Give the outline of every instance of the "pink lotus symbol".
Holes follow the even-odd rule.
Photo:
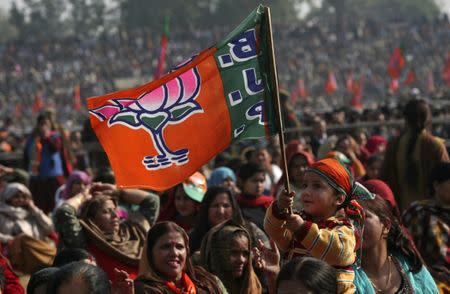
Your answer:
[[[143,129],[149,133],[159,154],[144,157],[142,163],[149,170],[154,170],[168,167],[173,164],[180,165],[187,163],[189,150],[183,149],[171,151],[164,140],[163,133],[164,128],[169,124],[177,124],[183,121],[193,114],[203,112],[202,108],[195,100],[198,96],[201,86],[201,79],[197,68],[194,67],[163,85],[150,92],[144,93],[136,100],[135,99],[123,98],[113,99],[109,101],[111,103],[89,111],[101,121],[108,120],[108,126],[110,127],[116,124],[122,125],[132,129]]]

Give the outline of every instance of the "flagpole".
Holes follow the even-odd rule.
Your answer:
[[[291,191],[290,188],[290,183],[287,165],[287,160],[285,150],[285,145],[283,129],[283,124],[281,112],[281,107],[279,91],[277,71],[273,41],[272,27],[271,16],[269,7],[264,7],[265,17],[268,24],[268,40],[270,49],[268,53],[270,61],[269,64],[271,70],[273,74],[273,79],[272,81],[274,89],[275,95],[275,103],[276,113],[278,125],[278,132],[280,144],[282,163],[282,167],[284,171],[285,177],[285,188],[289,195]],[[292,206],[288,210],[288,214],[292,214]]]

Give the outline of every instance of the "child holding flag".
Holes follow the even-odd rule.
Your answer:
[[[360,247],[362,226],[364,218],[363,210],[354,197],[367,198],[372,198],[372,194],[360,184],[354,182],[352,175],[346,168],[335,159],[327,158],[312,164],[307,170],[304,177],[303,191],[301,198],[303,210],[300,214],[284,212],[292,207],[294,192],[289,194],[285,191],[268,209],[265,218],[264,227],[270,238],[274,239],[279,248],[286,253],[288,261],[295,256],[310,256],[324,260],[337,269],[338,293],[355,293],[355,287],[353,283],[354,277],[352,266],[357,260],[357,251]]]

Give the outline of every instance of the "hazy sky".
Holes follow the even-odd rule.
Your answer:
[[[446,11],[449,15],[450,13],[450,1],[448,0],[435,0],[439,7],[442,7],[444,11]],[[0,8],[2,8],[8,10],[12,2],[14,2],[14,0],[0,0]],[[18,4],[19,6],[23,3],[22,0],[15,0]],[[106,4],[111,3],[111,0],[107,0],[104,2],[108,3]]]

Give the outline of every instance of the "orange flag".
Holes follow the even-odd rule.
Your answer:
[[[330,94],[336,91],[338,87],[337,88],[337,84],[335,76],[333,71],[330,71],[328,74],[328,76],[327,80],[325,84],[325,92],[328,94]]]
[[[269,53],[268,25],[266,21],[264,7],[260,6],[223,41],[185,62],[160,79],[135,88],[88,99],[88,106],[91,124],[108,156],[116,177],[117,186],[147,188],[162,191],[172,187],[184,180],[233,142],[245,138],[254,138],[276,134],[275,113],[272,100],[274,93],[270,86],[274,76],[269,66]]]

